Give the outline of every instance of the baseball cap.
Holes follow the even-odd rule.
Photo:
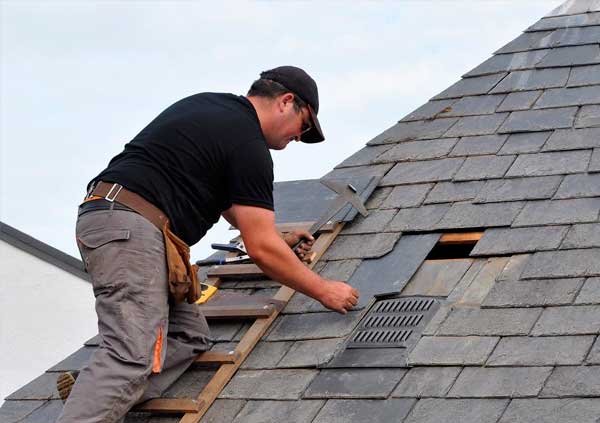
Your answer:
[[[319,108],[319,104],[318,91],[316,83],[303,69],[293,66],[282,66],[262,72],[260,78],[271,80],[279,83],[291,91],[307,104],[309,110],[312,123],[312,128],[301,136],[301,141],[307,143],[317,143],[325,140],[317,115]]]

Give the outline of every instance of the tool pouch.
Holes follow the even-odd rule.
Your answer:
[[[200,297],[200,288],[197,273],[197,267],[190,265],[190,250],[189,246],[172,232],[168,224],[163,227],[163,231],[168,269],[168,277],[170,294],[175,303],[180,303],[186,300],[191,304],[197,301]]]

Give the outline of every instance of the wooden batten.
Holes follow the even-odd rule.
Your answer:
[[[197,413],[201,407],[201,403],[194,399],[164,398],[158,398],[149,400],[141,404],[135,406],[131,411],[145,412],[149,412],[167,414]]]
[[[442,235],[438,243],[440,245],[453,245],[470,244],[475,243],[479,241],[483,235],[483,232],[465,232],[463,233],[446,233]]]

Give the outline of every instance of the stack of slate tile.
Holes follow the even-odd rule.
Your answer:
[[[372,175],[382,178],[367,204],[372,213],[347,225],[316,268],[325,277],[348,281],[362,292],[361,304],[346,317],[326,310],[318,303],[297,293],[204,417],[202,422],[241,423],[290,421],[300,423],[366,422],[451,422],[470,423],[557,422],[598,423],[600,415],[600,0],[571,0],[557,8],[439,95],[369,142],[367,146],[337,166],[327,177],[359,178]],[[441,304],[409,348],[387,349],[385,353],[364,349],[347,350],[347,339],[377,294],[434,296]],[[42,382],[36,381],[11,396],[0,411],[1,421],[45,421],[40,413],[55,414],[61,408],[49,390],[35,388]],[[449,260],[427,258],[442,232],[481,230],[484,235],[467,257]],[[215,348],[231,348],[244,330],[243,324],[224,323],[214,327]],[[265,294],[278,285],[270,281],[231,281],[223,288]],[[200,390],[210,372],[196,369],[177,384]],[[132,414],[127,421],[174,422],[179,418]]]

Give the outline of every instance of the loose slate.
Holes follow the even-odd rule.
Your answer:
[[[349,284],[357,289],[361,294],[358,305],[365,305],[371,300],[372,296],[400,292],[420,266],[425,258],[437,242],[440,236],[439,234],[428,234],[426,235],[409,235],[403,236],[392,251],[387,255],[381,258],[373,260],[364,260],[349,280]]]
[[[334,312],[328,312],[324,313],[312,313],[296,315],[286,315],[278,319],[273,329],[266,338],[270,341],[289,341],[340,337],[347,335],[351,332],[360,316],[359,312],[350,312],[346,315],[342,315]]]
[[[366,235],[339,235],[323,256],[323,260],[341,260],[367,258],[375,258],[383,256],[392,250],[397,241],[400,237],[400,233],[379,233],[374,235],[370,234]]]
[[[568,230],[568,226],[552,226],[550,227],[534,227],[514,229],[492,229],[486,230],[483,236],[472,251],[471,256],[487,255],[487,256],[518,253],[525,252],[557,249]]]

